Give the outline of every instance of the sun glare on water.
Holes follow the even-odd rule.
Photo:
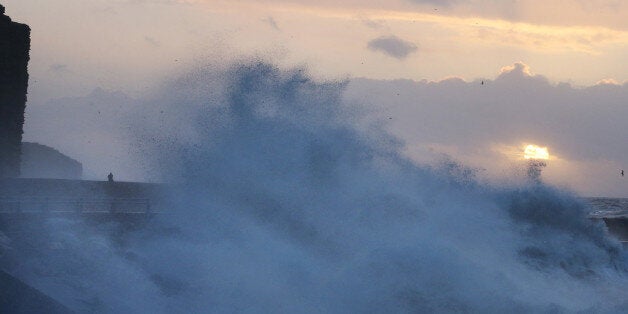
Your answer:
[[[524,154],[524,158],[526,159],[547,160],[549,159],[549,153],[547,147],[540,147],[536,145],[528,145],[525,147]]]

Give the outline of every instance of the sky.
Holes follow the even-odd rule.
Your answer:
[[[127,158],[125,145],[109,131],[112,127],[88,105],[95,104],[111,120],[124,116],[120,108],[151,93],[164,79],[184,73],[208,61],[228,61],[234,56],[261,55],[284,67],[303,66],[318,80],[350,79],[346,98],[374,105],[390,131],[405,141],[408,155],[420,161],[443,152],[492,174],[506,172],[518,158],[509,158],[527,142],[547,146],[554,157],[544,174],[549,182],[565,185],[587,195],[628,196],[628,184],[618,176],[619,169],[628,167],[628,133],[621,120],[628,112],[628,2],[620,0],[395,0],[383,1],[229,0],[2,0],[9,16],[32,27],[29,97],[24,139],[50,145],[83,162],[88,175],[99,177]],[[81,130],[82,139],[66,140],[67,130]],[[67,111],[80,107],[86,115],[69,118]],[[121,178],[141,179],[141,174],[123,170]]]

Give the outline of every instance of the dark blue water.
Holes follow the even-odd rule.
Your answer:
[[[593,197],[584,199],[591,205],[591,216],[594,217],[604,218],[605,217],[609,218],[614,217],[628,217],[628,198],[614,198]]]

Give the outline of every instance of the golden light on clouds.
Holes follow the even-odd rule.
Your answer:
[[[350,20],[365,19],[392,23],[401,22],[410,25],[417,23],[427,23],[443,30],[451,31],[452,40],[514,47],[548,53],[567,52],[576,52],[597,55],[610,45],[628,45],[628,31],[606,27],[602,25],[558,25],[516,21],[498,17],[470,16],[462,16],[443,14],[437,10],[422,11],[405,10],[394,5],[378,7],[366,5],[357,7],[350,5],[309,4],[301,1],[275,1],[282,4],[269,7],[269,3],[258,3],[254,1],[237,2],[239,8],[256,12],[265,12],[270,15],[277,14],[286,14],[290,16],[304,14],[326,19]],[[225,2],[223,6],[234,7],[233,2]],[[415,24],[417,29],[421,29],[424,25]],[[215,3],[212,8],[217,9]],[[359,13],[355,12],[359,7]]]
[[[511,72],[511,71],[520,69],[521,73],[522,73],[526,76],[533,76],[529,66],[522,62],[517,62],[513,65],[507,66],[501,68],[500,70],[500,74]]]
[[[549,159],[549,155],[548,148],[546,147],[542,147],[535,145],[530,144],[532,145],[527,145],[524,150],[524,158],[526,159],[543,160],[547,160]]]
[[[628,46],[628,27],[617,27],[612,23],[590,23],[585,20],[566,20],[561,14],[573,15],[564,9],[558,10],[552,5],[556,18],[548,19],[533,15],[546,4],[538,3],[532,6],[504,4],[493,8],[494,1],[482,0],[476,2],[483,8],[466,5],[474,1],[455,1],[449,6],[431,6],[427,0],[424,5],[416,5],[420,1],[396,0],[387,1],[279,0],[184,0],[199,5],[193,12],[202,12],[208,22],[204,29],[217,30],[218,37],[228,33],[227,43],[243,51],[262,51],[279,47],[285,50],[286,62],[304,62],[314,65],[315,75],[327,74],[386,79],[408,78],[436,80],[451,76],[468,78],[487,77],[494,74],[493,70],[520,59],[533,66],[536,73],[541,73],[550,80],[568,81],[578,85],[592,85],[604,78],[613,78],[620,82],[627,80],[624,60]],[[418,51],[407,58],[398,59],[367,49],[367,43],[375,38],[392,35],[418,46]],[[508,13],[517,8],[522,15]],[[579,9],[580,5],[574,5],[571,10]]]
[[[551,52],[574,51],[592,54],[599,54],[603,46],[616,44],[621,45],[628,45],[628,32],[599,26],[568,26],[536,24],[517,22],[497,18],[467,17],[448,16],[431,13],[380,11],[373,11],[370,16],[375,19],[391,21],[422,22],[430,23],[455,32],[458,40],[486,42],[498,45],[513,46],[538,51]]]

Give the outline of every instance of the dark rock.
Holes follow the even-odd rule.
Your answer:
[[[20,165],[21,147],[28,80],[28,67],[30,44],[30,29],[27,25],[14,22],[4,14],[5,9],[0,4],[0,177],[19,177]]]

